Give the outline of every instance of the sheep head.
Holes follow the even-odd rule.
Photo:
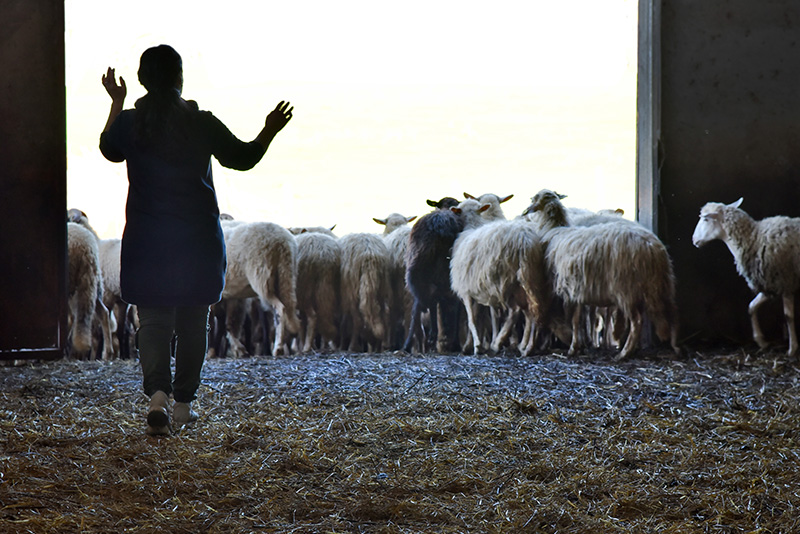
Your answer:
[[[567,197],[567,195],[563,195],[545,188],[532,197],[530,206],[524,210],[523,215],[527,215],[537,211],[545,211],[546,206],[555,205],[561,205],[561,200]]]
[[[452,197],[444,197],[438,201],[431,200],[427,200],[427,204],[432,207],[436,209],[449,209],[458,205],[459,201]]]
[[[373,221],[381,225],[385,226],[384,234],[388,234],[401,227],[411,222],[416,219],[416,216],[407,217],[398,213],[392,213],[386,219],[373,218]]]
[[[700,211],[699,220],[693,233],[692,240],[695,247],[699,248],[710,242],[718,239],[725,242],[727,235],[724,224],[725,220],[725,212],[730,209],[738,209],[744,199],[742,197],[735,202],[727,205],[722,203],[710,202],[703,206]]]

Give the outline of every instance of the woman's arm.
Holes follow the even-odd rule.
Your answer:
[[[127,89],[124,79],[120,76],[118,85],[115,78],[115,69],[109,67],[106,74],[102,76],[102,83],[112,100],[111,108],[107,122],[102,132],[107,132],[110,128],[116,118],[122,110],[127,93]]]
[[[285,126],[292,117],[293,107],[287,102],[281,101],[274,110],[269,113],[265,121],[265,125],[253,141],[249,142],[243,142],[233,135],[223,123],[209,112],[204,112],[203,116],[212,134],[212,152],[223,167],[239,170],[248,170],[252,168],[262,159],[275,135]]]

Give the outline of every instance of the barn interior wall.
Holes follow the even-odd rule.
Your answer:
[[[661,105],[659,233],[669,248],[675,265],[683,340],[745,343],[752,339],[747,306],[752,294],[736,271],[732,255],[720,241],[697,250],[691,243],[700,208],[709,201],[730,203],[743,196],[742,208],[756,219],[774,215],[800,216],[800,60],[800,4],[791,0],[764,2],[748,0],[664,0],[661,5]],[[782,321],[778,302],[767,307],[762,320],[766,335],[780,338]]]
[[[0,2],[0,68],[3,74],[0,96],[0,149],[3,223],[0,241],[3,264],[0,286],[0,358],[46,358],[62,356],[66,338],[66,140],[64,52],[64,0],[9,0]]]

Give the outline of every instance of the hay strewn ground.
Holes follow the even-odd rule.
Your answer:
[[[486,356],[329,355],[208,361],[199,404],[202,420],[168,438],[150,438],[143,434],[144,397],[140,392],[138,363],[127,360],[110,363],[61,361],[0,368],[0,438],[0,531],[6,532],[62,533],[175,532],[562,532],[800,532],[800,392],[798,367],[778,353],[750,357],[741,351],[723,355],[693,354],[678,362],[651,356],[619,364],[599,355],[569,359],[556,355],[529,358]]]

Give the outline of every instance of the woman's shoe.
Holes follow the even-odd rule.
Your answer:
[[[198,420],[198,415],[195,411],[191,409],[191,403],[175,402],[173,409],[173,419],[176,425],[183,425]]]
[[[153,395],[150,400],[149,410],[147,416],[147,425],[146,433],[149,435],[169,435],[169,417],[167,405],[168,405],[168,396],[162,391],[156,391]]]

